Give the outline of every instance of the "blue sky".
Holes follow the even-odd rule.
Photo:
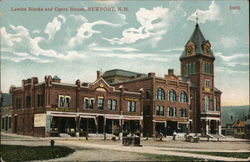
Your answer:
[[[215,86],[222,91],[222,105],[244,105],[249,104],[249,15],[248,1],[169,1],[90,1],[49,1],[14,1],[2,0],[0,5],[1,31],[1,87],[3,92],[8,92],[10,85],[20,86],[22,79],[37,76],[41,82],[45,75],[57,75],[66,83],[73,83],[77,80],[92,82],[96,79],[96,70],[104,71],[116,68],[145,73],[156,72],[157,76],[164,76],[169,68],[175,68],[175,74],[180,75],[180,65],[179,58],[195,27],[195,14],[198,10],[200,28],[206,39],[210,41],[216,59],[215,64]],[[71,7],[79,8],[98,7],[114,7],[116,11],[60,11],[54,8],[67,9]],[[19,8],[28,8],[28,7],[52,8],[54,11],[13,11]],[[129,11],[118,11],[116,7],[126,7]]]

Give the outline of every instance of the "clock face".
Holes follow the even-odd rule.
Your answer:
[[[193,48],[190,46],[186,48],[186,51],[187,55],[191,55],[193,52]]]
[[[210,47],[209,46],[205,46],[205,52],[206,54],[210,54]]]

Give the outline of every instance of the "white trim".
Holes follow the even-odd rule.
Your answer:
[[[109,87],[107,88],[111,88],[111,87],[101,76],[100,78],[95,81],[96,82],[91,83],[91,85],[94,85],[101,80]]]
[[[45,82],[41,82],[36,84],[35,85],[35,86],[39,86],[40,85],[45,84]]]
[[[220,122],[220,118],[210,117],[202,117],[199,119],[204,120],[204,119],[207,120],[219,120]]]
[[[52,86],[53,84],[56,85],[60,85],[67,86],[76,87],[78,86],[74,84],[62,83],[52,82]]]
[[[153,122],[158,123],[166,123],[168,121],[161,121],[153,120]]]
[[[59,117],[77,117],[79,115],[75,114],[58,114],[52,113],[49,115]]]
[[[141,95],[141,93],[136,92],[124,91],[124,93],[132,94],[136,94]]]

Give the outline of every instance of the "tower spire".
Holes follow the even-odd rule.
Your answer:
[[[196,11],[196,25],[198,25],[198,18],[199,20],[198,15],[198,11]]]

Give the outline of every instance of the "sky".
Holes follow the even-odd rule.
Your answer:
[[[84,1],[78,0],[49,1],[29,0],[20,1],[14,0],[0,0],[1,61],[1,88],[3,92],[8,92],[11,85],[21,86],[21,80],[37,76],[42,83],[45,75],[59,76],[63,83],[74,83],[78,78],[83,82],[94,82],[96,78],[96,71],[101,70],[102,72],[113,69],[121,69],[144,73],[155,72],[157,76],[163,77],[170,68],[174,69],[176,75],[180,75],[180,63],[179,58],[195,27],[196,21],[196,13],[198,13],[198,20],[200,28],[205,38],[211,43],[213,52],[215,56],[215,86],[222,91],[222,105],[249,105],[249,9],[248,1],[244,0],[216,1],[203,0],[197,1],[168,1],[146,0],[142,1],[130,0],[97,1],[93,0]],[[100,7],[103,11],[86,10],[92,7]],[[82,10],[70,10],[70,8],[81,8]]]

